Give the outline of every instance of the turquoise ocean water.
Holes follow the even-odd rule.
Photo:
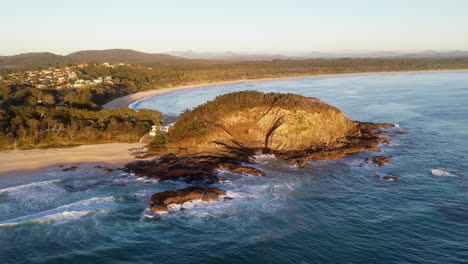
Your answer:
[[[91,164],[82,165],[74,172],[62,172],[60,168],[51,168],[22,175],[14,174],[0,177],[0,263],[438,263],[468,263],[468,72],[439,72],[435,73],[408,73],[289,79],[213,86],[176,92],[135,102],[132,107],[157,109],[169,115],[177,115],[185,109],[196,106],[221,94],[242,90],[257,90],[267,92],[287,92],[316,97],[338,107],[352,120],[396,123],[397,129],[408,133],[391,138],[392,144],[381,147],[383,154],[391,157],[391,164],[384,167],[360,166],[366,157],[376,154],[365,152],[336,161],[312,161],[304,168],[289,167],[285,162],[266,156],[257,156],[258,167],[267,173],[268,177],[260,177],[222,173],[228,181],[214,185],[228,191],[233,200],[210,203],[197,202],[186,205],[187,209],[161,216],[151,214],[147,209],[150,195],[159,191],[187,187],[184,183],[162,182],[136,177],[120,171],[106,174]],[[384,181],[383,175],[399,176],[400,182]]]

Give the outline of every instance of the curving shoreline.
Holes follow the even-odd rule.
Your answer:
[[[285,79],[308,78],[333,77],[348,76],[370,75],[389,74],[423,73],[438,72],[447,72],[468,71],[468,69],[455,69],[451,70],[434,70],[412,71],[397,71],[375,72],[360,72],[354,73],[332,74],[303,75],[299,76],[288,76],[267,78],[251,79],[245,79],[229,81],[211,82],[196,84],[184,85],[172,87],[158,89],[139,92],[121,97],[115,99],[103,105],[103,109],[128,108],[133,103],[150,96],[164,94],[172,92],[190,89],[208,87],[219,85],[245,83],[267,81]]]
[[[68,149],[40,149],[26,150],[4,151],[0,151],[0,159],[3,163],[0,167],[0,176],[16,172],[31,171],[61,165],[72,165],[82,163],[103,163],[109,165],[123,165],[137,159],[131,155],[129,149],[136,148],[141,148],[146,145],[143,144],[111,143],[107,144],[84,145]],[[373,72],[342,74],[331,74],[300,76],[271,78],[253,79],[188,85],[141,92],[129,95],[115,99],[105,105],[104,109],[111,109],[123,107],[129,107],[130,104],[149,96],[168,93],[181,90],[206,87],[225,84],[244,83],[283,79],[304,78],[312,77],[351,76],[357,75],[390,74],[420,73],[429,72],[454,72],[461,71],[466,72],[468,69],[461,69],[457,70],[442,70],[420,71],[392,72]]]

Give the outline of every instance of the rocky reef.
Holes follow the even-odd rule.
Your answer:
[[[192,184],[211,184],[223,180],[223,178],[218,175],[219,170],[227,170],[239,174],[245,173],[257,176],[264,176],[265,174],[261,171],[255,168],[243,165],[240,160],[232,157],[214,156],[204,155],[184,157],[179,157],[173,154],[168,154],[160,157],[160,158],[150,161],[142,161],[128,164],[125,166],[126,170],[132,172],[137,176],[145,176],[151,178],[159,179],[161,181],[170,180],[177,181],[181,181]]]
[[[224,95],[182,114],[170,133],[166,137],[166,144],[160,147],[160,157],[151,161],[144,161],[128,164],[126,169],[138,176],[152,177],[161,180],[174,180],[197,184],[210,184],[224,180],[218,174],[219,169],[241,174],[245,173],[264,177],[264,173],[252,166],[254,162],[251,158],[254,154],[260,153],[273,155],[277,158],[287,160],[290,165],[305,166],[308,160],[336,160],[348,155],[365,151],[380,151],[376,146],[390,141],[385,137],[386,133],[377,129],[395,126],[391,124],[378,124],[353,121],[348,118],[338,109],[318,99],[293,94],[265,93],[253,91],[243,91]],[[199,186],[193,189],[166,192],[153,195],[151,202],[153,211],[166,210],[168,198],[162,202],[161,197],[172,197],[174,201],[188,201],[186,197],[216,200],[223,190],[204,189]],[[379,156],[365,160],[382,166],[390,162],[387,157]],[[212,191],[218,195],[211,195]]]

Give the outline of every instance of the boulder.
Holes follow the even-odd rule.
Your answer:
[[[205,202],[210,202],[219,200],[221,195],[226,195],[226,191],[218,188],[207,188],[200,186],[192,186],[187,188],[179,190],[171,191],[166,191],[153,194],[150,199],[151,211],[155,213],[165,213],[169,212],[167,205],[176,204],[182,205],[186,202],[195,200],[200,199]]]
[[[71,166],[73,167],[69,167],[67,168],[61,170],[65,172],[68,171],[74,171],[79,167],[75,166]]]
[[[392,176],[384,176],[382,179],[390,181],[400,181],[400,178]]]
[[[390,158],[386,156],[373,156],[375,157],[370,157],[366,158],[365,162],[368,163],[372,162],[377,165],[380,166],[384,166],[390,163]]]

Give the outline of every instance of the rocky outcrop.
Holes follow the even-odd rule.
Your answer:
[[[188,149],[195,151],[212,151],[217,152],[229,149],[253,149],[265,152],[280,152],[322,147],[341,146],[341,142],[346,142],[346,137],[354,134],[358,124],[349,119],[338,109],[316,98],[310,98],[298,95],[274,93],[265,94],[260,92],[248,91],[224,95],[193,110],[182,114],[180,118],[169,135],[169,147],[174,147]]]
[[[200,199],[205,202],[210,202],[219,200],[221,195],[226,195],[226,191],[218,188],[207,188],[200,186],[193,186],[184,189],[172,191],[166,191],[157,193],[152,195],[150,201],[151,211],[155,213],[165,213],[169,212],[168,205],[175,204],[181,205],[187,202],[195,200]],[[225,200],[229,200],[229,198]]]
[[[367,151],[380,151],[376,146],[380,144],[388,144],[387,133],[378,129],[395,126],[391,124],[379,124],[351,121],[338,109],[316,98],[310,98],[293,94],[263,93],[252,91],[227,94],[219,97],[214,100],[182,114],[166,138],[167,142],[164,150],[170,150],[176,154],[169,154],[152,161],[141,161],[126,165],[126,170],[134,173],[138,176],[145,176],[165,180],[173,180],[196,184],[210,184],[224,180],[218,175],[220,170],[227,170],[233,173],[265,176],[263,172],[251,166],[250,157],[257,153],[271,154],[280,159],[288,160],[288,164],[301,167],[306,165],[308,160],[337,160],[347,155]],[[197,186],[181,190],[159,193],[152,196],[151,201],[153,211],[167,210],[168,201],[178,201],[178,203],[202,197],[209,200],[220,195],[221,190]],[[382,166],[390,162],[386,156],[376,156],[367,161]]]
[[[200,155],[184,157],[185,156],[177,156],[173,154],[169,154],[159,157],[161,158],[151,161],[141,161],[128,164],[125,167],[128,172],[132,172],[137,176],[144,176],[158,179],[162,181],[166,180],[183,181],[187,183],[204,184],[211,184],[215,182],[222,181],[222,177],[218,176],[219,170],[224,169],[237,174],[241,174],[245,173],[257,176],[265,176],[263,172],[255,168],[243,165],[239,159],[247,161],[246,157],[240,156],[236,158],[225,156],[220,156]]]
[[[371,163],[371,162],[381,167],[386,165],[390,163],[390,158],[386,156],[375,156],[373,157],[369,157],[365,159],[366,163]]]
[[[338,159],[350,154],[357,153],[365,150],[374,151],[380,151],[374,146],[390,142],[382,133],[375,132],[376,129],[394,126],[393,124],[380,124],[356,122],[349,119],[338,109],[316,98],[310,98],[298,95],[273,93],[265,94],[258,92],[248,91],[227,94],[183,114],[168,136],[169,148],[195,152],[212,152],[224,155],[226,153],[241,152],[247,155],[257,152],[274,155],[278,158],[288,160],[291,165],[304,166],[307,160],[329,160]],[[230,105],[225,109],[223,103]]]

